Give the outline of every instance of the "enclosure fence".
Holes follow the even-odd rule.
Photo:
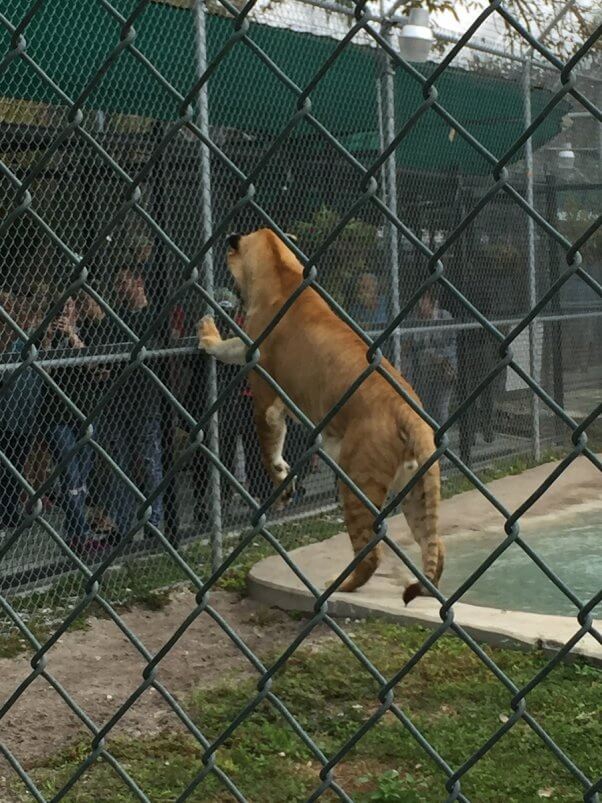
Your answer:
[[[320,283],[372,337],[378,336],[420,286],[429,262],[374,204],[357,205],[363,178],[348,159],[303,118],[279,140],[294,93],[246,47],[229,49],[208,82],[208,137],[228,159],[204,151],[186,126],[166,142],[146,172],[144,166],[165,137],[175,102],[163,83],[148,81],[145,66],[126,51],[82,105],[82,129],[130,175],[137,175],[144,208],[182,252],[193,255],[203,245],[203,220],[221,220],[238,200],[239,182],[228,161],[249,175],[259,163],[258,201],[285,230],[295,233],[303,253],[316,251],[352,205],[356,212],[320,256]],[[139,215],[131,213],[111,229],[110,222],[122,203],[122,180],[85,136],[60,136],[68,120],[68,106],[24,60],[17,59],[4,71],[1,90],[0,148],[7,168],[20,178],[33,162],[44,166],[30,176],[38,214],[78,254],[87,253],[101,228],[108,232],[88,262],[92,286],[140,336],[148,314],[136,316],[126,274],[141,270],[152,318],[177,289],[181,268],[177,256]],[[246,505],[224,482],[217,493],[216,474],[200,452],[176,473],[170,472],[191,427],[139,367],[96,415],[96,436],[130,477],[136,469],[140,489],[147,492],[166,476],[170,477],[154,506],[152,524],[162,522],[171,539],[203,554],[208,532],[235,534],[246,520]],[[497,193],[446,250],[446,277],[506,336],[558,277],[563,251],[506,193]],[[432,250],[438,248],[488,189],[489,163],[442,116],[420,114],[379,173],[379,198]],[[360,29],[314,87],[311,98],[316,117],[366,171],[423,99],[414,76],[398,68],[388,75],[377,41]],[[507,163],[512,185],[570,240],[598,215],[600,193],[599,122],[568,94],[533,132],[530,164],[524,144]],[[524,59],[471,38],[437,80],[448,109],[490,152],[502,155],[553,96],[555,67],[535,54],[527,72]],[[602,307],[597,293],[574,276],[513,342],[514,358],[579,424],[601,399]],[[504,369],[448,429],[451,446],[472,470],[497,472],[556,456],[571,446],[570,431],[509,367]],[[443,320],[423,320],[414,307],[386,343],[385,351],[416,387],[428,413],[436,417],[438,369],[419,369],[417,354],[424,343],[447,349],[455,361],[455,379],[446,389],[452,409],[462,403],[497,364],[497,342],[444,287],[439,287]],[[37,359],[86,415],[131,357],[126,337],[90,296],[78,294],[71,306],[80,337],[76,349],[66,334],[48,332]],[[30,20],[28,53],[70,98],[81,93],[83,76],[99,68],[111,43],[113,17],[97,3],[85,2],[70,9],[46,2]],[[347,33],[354,16],[332,5],[290,2],[249,14],[251,36],[298,86],[305,86]],[[26,371],[2,403],[7,456],[32,487],[48,480],[52,465],[75,438],[75,420],[38,376]],[[136,500],[90,449],[82,451],[41,497],[49,522],[74,538],[89,528],[101,537],[124,534]],[[221,365],[214,369],[197,351],[195,327],[204,303],[200,295],[180,293],[148,342],[145,360],[195,419],[234,375]],[[4,308],[21,324],[37,325],[59,289],[66,290],[71,270],[52,240],[25,214],[12,219],[0,251]],[[204,51],[188,3],[152,3],[146,11],[136,46],[183,96],[228,39],[230,22],[217,6],[207,14]],[[70,562],[34,521],[27,538],[16,541],[0,567],[0,587],[13,592],[42,588],[35,599],[55,610],[82,590]],[[259,499],[270,489],[253,434],[252,402],[246,391],[229,396],[213,432],[223,462]],[[294,522],[336,511],[335,476],[317,456],[301,469],[295,497],[277,521]],[[140,558],[135,572],[150,588],[184,580],[180,572],[159,559],[155,539],[136,537],[123,554]],[[11,328],[0,325],[0,376],[10,374],[19,358]],[[2,526],[14,526],[21,486],[6,473]],[[294,463],[307,447],[308,437],[301,425],[291,425],[285,444],[285,459]],[[589,274],[599,283],[602,272],[599,231],[584,245]],[[111,600],[124,602],[133,583],[125,570],[106,577]],[[237,204],[232,224],[247,231],[263,223],[251,205]],[[222,304],[226,285],[221,244],[213,249],[215,296]],[[594,65],[586,64],[578,79],[582,94],[596,98],[600,86]],[[72,488],[84,488],[66,516],[60,486],[68,473]],[[569,135],[578,158],[571,172],[556,165]],[[459,469],[444,456],[443,477],[457,482]],[[13,0],[11,19],[20,20],[28,9],[24,0]],[[3,197],[11,199],[11,181],[0,175]],[[131,465],[134,451],[144,456],[141,468]],[[420,71],[427,80],[436,66],[426,63]],[[46,48],[68,37],[71,46]],[[310,527],[296,526],[306,540]],[[473,63],[485,52],[488,64]]]
[[[98,759],[110,765],[136,800],[150,799],[111,750],[111,732],[146,690],[154,688],[197,742],[203,765],[173,796],[188,800],[213,775],[236,800],[245,801],[245,791],[220,763],[220,747],[266,701],[322,766],[308,801],[328,794],[350,801],[336,767],[385,714],[391,712],[448,779],[432,797],[466,801],[462,781],[471,768],[520,722],[526,723],[581,786],[585,803],[598,802],[602,781],[578,766],[529,711],[528,696],[587,634],[602,643],[592,615],[602,595],[580,600],[521,536],[520,520],[580,455],[601,468],[587,437],[602,409],[599,402],[578,418],[557,397],[563,370],[552,353],[549,385],[541,371],[542,331],[556,331],[566,320],[599,322],[601,293],[595,247],[601,216],[569,212],[565,232],[535,174],[533,149],[559,134],[559,113],[577,107],[600,124],[600,109],[588,94],[592,53],[600,34],[599,26],[564,60],[555,55],[501,0],[493,0],[437,63],[422,71],[399,56],[393,34],[403,22],[371,13],[365,2],[354,3],[347,32],[294,56],[307,34],[281,42],[282,33],[251,22],[255,0],[241,6],[219,0],[219,11],[195,4],[88,0],[74,6],[57,22],[44,0],[14,0],[0,14],[3,43],[0,78],[3,95],[37,104],[35,114],[52,116],[52,127],[27,131],[28,143],[15,166],[5,146],[0,168],[3,184],[4,293],[0,314],[14,348],[2,366],[3,413],[15,422],[31,399],[44,399],[52,461],[46,477],[34,485],[23,471],[27,449],[16,448],[18,427],[3,429],[0,455],[4,476],[27,499],[0,542],[0,564],[27,547],[32,532],[43,554],[58,555],[82,581],[82,591],[48,638],[40,640],[22,615],[11,583],[0,596],[3,613],[31,647],[31,672],[3,703],[0,718],[42,677],[90,732],[90,752],[53,799],[65,797]],[[520,689],[454,618],[454,605],[511,545],[519,546],[574,606],[578,630]],[[465,476],[504,518],[505,538],[454,593],[445,598],[388,533],[386,520],[437,460]],[[435,431],[436,449],[401,492],[379,509],[323,449],[323,432],[337,412],[371,374],[380,374]],[[461,639],[508,692],[509,716],[461,766],[451,766],[405,713],[397,692],[404,678],[443,635],[450,633]],[[331,595],[375,546],[384,543],[440,603],[440,622],[413,657],[392,676],[385,678],[328,610]],[[322,421],[311,421],[259,363],[263,342],[302,293],[316,291],[366,345],[366,368]],[[570,447],[541,484],[515,511],[507,508],[470,467],[470,450],[452,440],[453,429],[508,375],[531,402],[531,423],[546,417],[569,435]],[[324,592],[304,575],[274,533],[270,513],[293,479],[315,465],[316,458],[374,514],[373,537]],[[336,752],[328,756],[273,689],[273,679],[319,624],[328,626],[379,689],[374,710]],[[258,537],[272,547],[315,599],[313,614],[274,662],[265,665],[212,605],[211,590]],[[207,615],[226,633],[257,673],[257,690],[215,740],[209,740],[160,678],[161,663],[196,619]],[[93,603],[101,607],[147,663],[139,685],[104,725],[94,722],[53,674],[51,648]],[[252,342],[221,289],[221,243],[240,226],[266,225],[279,235],[303,264],[303,280],[262,334]],[[300,441],[287,480],[262,495],[237,475],[223,439],[229,401],[241,395],[250,371],[260,374],[300,422]],[[487,20],[501,18],[522,42],[528,67],[554,76],[553,88],[527,93],[512,126],[493,122],[485,135],[449,109],[465,95],[484,98],[491,84],[462,85],[469,73],[454,74],[454,65]],[[463,347],[488,351],[440,421],[421,408],[388,370],[383,355],[403,367],[404,328],[416,336],[425,327],[414,312],[428,288],[437,288],[453,319],[430,325],[431,335],[460,330],[480,336]],[[196,591],[196,605],[155,653],[145,647],[105,593],[110,572],[141,538],[154,545]],[[518,222],[505,231],[518,250],[495,258],[520,261],[520,307],[500,308],[495,291],[508,272],[503,269],[491,283],[495,304],[476,299],[469,282],[480,225],[492,208]],[[176,477],[202,459],[212,570],[189,561],[178,538]],[[420,125],[422,134],[442,129],[449,144],[462,143],[457,165],[440,163],[427,179],[436,185],[443,171],[451,178],[426,217],[411,178],[430,167],[418,157],[404,175],[396,163]],[[88,475],[83,466],[94,459],[109,492],[124,496],[121,529],[97,553],[87,550],[89,531],[76,529]],[[350,305],[342,271],[351,254],[372,265],[384,257],[391,270],[384,320],[362,320]],[[379,124],[366,132],[350,130],[339,103],[341,59],[363,72],[367,53],[377,78],[373,108]],[[227,375],[197,352],[189,338],[199,314],[209,311],[247,345],[246,363]],[[196,75],[184,86],[173,47],[152,51],[165,30],[182,31],[181,50],[193,43]],[[254,120],[254,137],[239,137],[243,110],[235,85],[264,77],[253,108],[270,135]],[[242,501],[247,518],[236,545],[222,538],[225,489]],[[46,799],[16,753],[2,743],[3,755],[35,800]],[[141,426],[135,440],[111,440],[119,421],[104,414],[125,409]],[[130,456],[131,443],[161,445],[163,461],[144,451],[148,472],[142,484]],[[86,338],[75,324],[76,303],[111,333]],[[563,290],[578,285],[588,291],[585,309],[554,308]],[[57,503],[74,527],[68,532],[45,507],[45,497],[58,500],[65,486],[71,507]],[[154,247],[153,271],[132,270],[131,244],[143,248]],[[555,269],[543,277],[536,270],[537,239],[550,244]],[[30,283],[51,251],[55,264],[46,267],[43,305]],[[329,183],[339,195],[335,215],[324,209],[322,185]],[[291,175],[298,176],[294,192],[307,205],[302,214],[286,202]],[[182,214],[195,222],[195,237],[187,241],[177,233]],[[84,393],[75,367],[95,372],[93,390]],[[191,359],[188,387],[169,359]],[[82,55],[83,42],[101,26],[93,59]],[[106,132],[108,108],[123,126],[118,138]],[[210,125],[215,86],[221,90],[215,101],[221,123]],[[175,454],[175,420],[187,435]],[[541,452],[540,428],[527,438]],[[411,259],[414,273],[406,286],[404,267]],[[132,315],[148,308],[145,293],[153,298],[152,314]],[[299,242],[285,234],[296,220]],[[133,85],[141,95],[137,106],[128,93]],[[528,166],[526,182],[518,160]]]

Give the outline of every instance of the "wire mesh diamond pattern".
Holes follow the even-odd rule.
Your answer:
[[[34,96],[51,120],[43,131],[44,143],[18,164],[0,161],[5,197],[0,232],[15,256],[20,240],[53,266],[45,275],[44,302],[26,317],[3,296],[0,317],[18,348],[3,368],[1,394],[7,397],[35,385],[46,398],[52,464],[43,480],[32,485],[17,451],[0,450],[5,474],[26,497],[25,512],[0,545],[1,562],[36,528],[82,582],[80,596],[47,640],[39,641],[7,592],[0,596],[3,612],[32,648],[31,672],[1,707],[0,718],[42,677],[91,734],[88,754],[53,800],[64,798],[99,758],[110,765],[136,800],[150,799],[109,748],[113,729],[144,694],[153,688],[197,742],[203,764],[176,799],[187,800],[213,775],[237,801],[248,799],[220,762],[220,748],[262,705],[270,705],[321,766],[310,801],[329,793],[342,801],[352,799],[337,776],[337,766],[386,714],[392,714],[448,779],[436,797],[464,801],[463,776],[519,722],[526,724],[582,786],[585,802],[597,801],[601,783],[576,765],[529,711],[528,696],[587,633],[602,644],[592,613],[602,594],[581,601],[521,536],[520,519],[580,455],[600,469],[599,459],[588,446],[587,431],[602,411],[599,404],[579,423],[514,354],[514,347],[570,282],[579,281],[600,300],[602,289],[581,253],[598,233],[600,216],[584,224],[578,236],[567,237],[514,179],[511,165],[569,96],[600,123],[600,110],[581,90],[577,74],[599,39],[599,28],[564,62],[554,55],[501,0],[493,0],[433,70],[424,72],[398,55],[391,33],[393,25],[374,16],[365,2],[355,2],[346,34],[327,43],[304,71],[282,54],[254,20],[256,0],[240,6],[221,0],[217,11],[195,2],[182,11],[201,66],[194,81],[152,48],[152,17],[168,7],[148,0],[85,2],[63,15],[59,44],[45,40],[42,27],[50,3],[14,1],[0,17],[4,40],[0,74],[19,88],[16,97]],[[454,617],[454,606],[510,545],[518,545],[577,608],[578,631],[529,682],[519,688]],[[442,594],[389,535],[385,521],[437,460],[466,476],[504,518],[506,538],[449,597]],[[508,509],[479,478],[451,434],[508,370],[522,381],[541,408],[570,433],[571,448],[542,484],[515,510]],[[378,372],[435,431],[436,450],[401,491],[380,511],[324,450],[322,432],[359,385]],[[407,715],[396,693],[404,678],[446,632],[459,637],[508,692],[508,717],[461,766],[450,766]],[[488,19],[502,18],[534,53],[554,70],[556,85],[533,115],[499,151],[483,144],[476,128],[449,111],[445,78]],[[329,599],[367,553],[384,542],[440,603],[440,622],[414,656],[391,677],[384,677],[329,611]],[[366,344],[366,369],[322,421],[311,421],[258,362],[263,342],[297,298],[314,289]],[[436,286],[494,346],[494,358],[444,420],[434,420],[389,373],[382,355],[398,357],[393,343],[421,297]],[[303,573],[272,532],[270,516],[286,489],[317,461],[357,495],[374,515],[373,537],[327,590],[319,590]],[[563,266],[519,318],[504,327],[466,291],[453,269],[454,250],[470,228],[501,205],[510,215],[552,241],[562,254]],[[334,755],[326,755],[273,687],[278,673],[318,626],[329,628],[378,687],[373,711]],[[315,598],[313,615],[275,661],[266,666],[210,602],[215,584],[257,537],[265,539]],[[217,738],[209,739],[160,679],[161,663],[198,617],[211,617],[257,673],[257,690]],[[407,218],[384,171],[420,125],[436,125],[435,120],[461,140],[467,152],[486,166],[486,175],[476,193],[453,199],[455,217],[440,240],[422,238],[419,221]],[[104,724],[95,723],[52,673],[52,647],[93,603],[101,607],[146,663],[138,686]],[[255,342],[218,294],[223,238],[242,221],[249,228],[264,225],[276,232],[303,264],[303,281]],[[154,653],[128,626],[104,591],[107,576],[120,559],[145,538],[158,546],[195,590],[197,605]],[[266,490],[261,501],[236,470],[232,444],[223,439],[224,420],[242,420],[243,407],[225,413],[233,398],[240,398],[251,370],[263,376],[301,424],[301,445],[296,448],[289,476],[279,487]],[[333,252],[360,221],[413,256],[422,271],[402,303],[395,301],[378,330],[350,315],[346,286],[338,285]],[[409,113],[396,108],[391,115],[393,128],[374,151],[352,149],[336,118],[340,113],[328,82],[344,55],[359,47],[370,54],[375,80],[386,98],[387,79],[402,74],[419,97]],[[120,536],[97,561],[90,561],[76,530],[70,532],[44,507],[76,466],[85,485],[88,456],[95,458],[99,492],[123,497]],[[204,365],[210,395],[201,402],[174,381],[170,356],[189,360],[194,374],[200,363],[191,330],[172,344],[177,312],[184,309],[192,321],[207,311],[248,345],[246,365],[229,373]],[[186,430],[186,440],[176,458],[142,483],[128,454],[116,448],[110,432],[122,410],[141,410],[132,387],[157,409],[149,418],[172,417]],[[179,548],[174,517],[175,478],[194,460],[203,459],[203,485],[211,481],[212,569],[202,577]],[[319,218],[323,225],[307,252],[287,234],[304,215],[303,196],[321,192],[319,172],[298,180],[296,206],[285,202],[292,173],[304,171],[306,157],[300,146],[336,160],[337,215]],[[270,120],[270,136],[238,142],[236,96],[236,64],[242,55],[264,82],[256,114]],[[160,251],[153,315],[137,319],[120,303],[123,292],[141,293],[140,276],[126,274],[128,242],[142,253],[151,241]],[[110,137],[101,107],[126,79],[144,100],[145,112],[122,114],[120,137]],[[76,304],[112,331],[109,340],[93,325],[78,357],[67,318]],[[233,548],[218,540],[225,495],[243,502],[236,523],[247,528]],[[46,799],[15,753],[2,744],[2,753],[35,800]],[[63,373],[76,368],[94,372],[94,392],[85,394]],[[88,60],[81,56],[83,29],[102,28],[102,41]],[[130,424],[124,437],[134,450],[155,432]],[[224,126],[209,126],[208,98],[223,109]],[[208,41],[207,20],[214,14],[219,35]],[[70,342],[48,346],[58,330]],[[47,203],[53,181],[57,204]],[[104,269],[110,261],[117,267],[116,277]],[[154,96],[159,114],[149,112]],[[212,96],[214,85],[227,94]]]

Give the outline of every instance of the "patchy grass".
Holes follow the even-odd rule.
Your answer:
[[[19,632],[14,631],[4,636],[0,640],[0,658],[11,658],[26,650],[29,646],[27,642]]]
[[[215,741],[252,700],[258,701],[252,712],[217,749],[216,761],[251,803],[302,803],[319,787],[321,763],[269,701],[258,695],[257,683],[237,676],[225,679],[221,688],[194,692],[184,707],[208,740]],[[468,647],[453,637],[442,637],[397,686],[394,700],[454,771],[512,716],[511,695]],[[330,641],[298,649],[275,677],[271,689],[327,758],[334,756],[379,709],[378,684],[341,643]],[[336,765],[335,778],[356,803],[429,803],[446,798],[445,774],[389,710]],[[525,722],[519,721],[462,779],[462,789],[469,799],[483,803],[524,803],[545,797],[568,803],[582,801],[583,789]],[[602,769],[599,747],[602,733],[602,672],[585,664],[575,663],[558,666],[527,698],[528,710],[588,777],[597,778]],[[174,801],[203,768],[200,749],[193,738],[178,728],[135,739],[109,737],[107,748],[152,801]],[[349,627],[356,644],[385,677],[391,677],[425,641],[427,631],[372,620]],[[98,800],[127,803],[136,799],[108,764],[99,760],[63,799],[72,803],[92,803]],[[29,770],[44,798],[51,799],[88,755],[89,746],[82,742]],[[520,689],[548,660],[544,655],[487,647],[483,648]],[[207,803],[220,803],[234,799],[215,776],[210,773],[186,800]],[[15,800],[26,800],[16,781],[10,785]],[[337,800],[331,792],[320,799]]]
[[[126,558],[120,567],[108,570],[103,579],[101,593],[119,612],[135,606],[158,610],[169,603],[171,589],[189,582],[189,577],[162,551],[157,554]],[[11,603],[35,636],[42,642],[52,633],[56,624],[66,617],[85,594],[85,579],[73,573],[53,581],[51,590],[45,589],[12,597]],[[340,514],[336,512],[277,525],[270,525],[270,531],[287,551],[332,537],[344,527]],[[275,553],[272,546],[259,535],[217,581],[217,587],[245,596],[247,592],[247,576],[250,569],[256,562]],[[515,457],[496,461],[495,465],[475,472],[485,484],[502,477],[519,474],[533,467],[559,459],[567,453],[567,449],[555,448],[544,453],[539,461],[526,457]],[[183,546],[180,554],[203,581],[209,578],[211,552],[208,544],[197,542]],[[0,657],[10,657],[30,648],[28,642],[12,628],[7,634],[7,627],[0,623]],[[472,483],[462,475],[456,474],[442,483],[442,495],[444,499],[474,489]],[[92,602],[90,606],[71,626],[70,630],[83,627],[90,615],[107,616],[100,605]],[[595,421],[587,430],[593,444],[602,444],[602,425]],[[226,542],[226,546],[232,548],[237,542],[233,539]],[[49,608],[49,596],[53,607]]]
[[[517,456],[505,459],[496,460],[495,465],[474,472],[481,481],[485,484],[504,477],[520,474],[529,469],[560,459],[566,454],[566,450],[556,448],[545,451],[537,462],[533,457]],[[474,490],[475,486],[468,478],[461,474],[456,474],[449,479],[443,482],[441,490],[442,498],[446,499],[461,493]]]
[[[339,533],[344,526],[341,519],[336,514],[312,519],[307,519],[275,527],[270,528],[270,532],[275,536],[282,547],[289,551],[305,545],[325,540]],[[227,570],[218,582],[218,586],[226,590],[236,592],[242,595],[246,594],[247,584],[246,578],[251,567],[261,559],[274,554],[272,546],[260,537],[252,542],[233,566]]]
[[[102,595],[119,612],[136,606],[155,611],[167,606],[172,588],[190,581],[188,577],[166,553],[128,559],[118,568],[109,570],[103,579],[101,590]],[[52,586],[52,608],[49,607],[49,591],[45,590],[19,595],[11,599],[11,603],[36,638],[42,642],[54,631],[57,623],[68,616],[75,606],[85,595],[85,579],[72,574],[56,581]],[[269,530],[287,551],[331,537],[341,530],[341,520],[334,515],[324,516],[273,526]],[[216,586],[242,595],[246,595],[246,577],[251,566],[259,560],[274,553],[272,546],[259,535],[249,545],[234,563],[218,580]],[[182,548],[181,555],[203,581],[209,578],[211,552],[207,544],[193,543]],[[12,629],[0,637],[0,657],[11,657],[31,648],[28,641],[16,630]],[[70,627],[69,630],[84,628],[90,616],[107,617],[104,609],[96,601],[92,603]],[[235,539],[226,543],[231,550],[236,544]]]
[[[33,646],[21,632],[15,628],[0,638],[0,658],[11,658],[23,652],[31,652]],[[52,635],[56,627],[41,614],[37,614],[27,620],[27,626],[30,632],[42,643]],[[88,611],[73,622],[67,630],[71,631],[88,629],[89,625],[90,616],[100,616],[103,612],[101,608],[96,608],[93,602]]]
[[[100,593],[119,611],[136,606],[156,610],[163,608],[169,601],[170,589],[189,582],[189,577],[163,552],[157,554],[126,558],[120,566],[106,572]],[[11,603],[35,636],[42,642],[52,633],[56,624],[66,617],[85,594],[85,579],[72,573],[53,582],[51,590],[46,589],[16,596],[11,599]],[[271,526],[269,530],[287,551],[330,538],[343,528],[342,520],[336,512]],[[250,568],[258,561],[274,553],[272,546],[259,535],[217,581],[217,587],[245,596],[247,592],[247,576]],[[543,454],[539,462],[527,457],[516,457],[496,461],[495,465],[475,472],[485,484],[505,476],[518,474],[537,465],[559,459],[567,450],[553,449]],[[209,544],[196,542],[182,546],[181,555],[203,581],[209,578],[211,555]],[[30,648],[22,635],[0,623],[0,657],[10,657]],[[447,498],[475,488],[463,475],[456,475],[442,483],[442,497]],[[93,603],[69,629],[82,628],[90,615],[107,616],[100,605]],[[225,544],[233,549],[236,540],[229,540]],[[53,602],[49,608],[49,596]]]

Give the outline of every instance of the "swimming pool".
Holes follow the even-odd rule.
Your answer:
[[[558,517],[547,517],[527,523],[521,529],[521,534],[531,547],[583,602],[587,602],[602,587],[602,507]],[[462,602],[495,608],[561,615],[575,615],[577,608],[546,576],[518,545],[512,544],[462,598]],[[455,590],[501,541],[504,535],[497,532],[478,535],[453,536],[448,539],[446,566],[442,583],[442,591],[447,594]],[[593,610],[594,618],[602,618],[602,602]]]

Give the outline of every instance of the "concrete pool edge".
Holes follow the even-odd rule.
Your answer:
[[[453,606],[454,622],[460,625],[473,637],[481,642],[498,646],[539,648],[551,654],[559,651],[575,634],[580,628],[576,620],[570,617],[556,616],[515,611],[507,611],[462,603],[457,603]],[[355,619],[380,618],[406,625],[418,625],[434,629],[442,623],[439,614],[440,605],[436,600],[423,598],[404,608],[399,591],[398,600],[387,604],[356,592],[352,594],[335,593],[328,601],[328,612],[332,617]],[[250,573],[248,579],[248,590],[252,598],[267,605],[290,611],[314,612],[315,599],[308,592],[272,581],[255,570],[259,564]],[[602,667],[602,648],[592,636],[586,635],[570,651],[572,656],[579,656]],[[598,628],[602,630],[602,621],[597,621]],[[266,563],[277,558],[269,558],[260,563]]]
[[[490,608],[458,602],[454,607],[454,620],[481,642],[526,648],[539,648],[551,653],[557,652],[580,631],[580,627],[575,617]],[[335,593],[329,600],[328,611],[334,617],[357,619],[368,617],[379,617],[405,624],[411,624],[434,628],[441,624],[439,603],[435,599],[421,598],[404,607],[401,596],[400,572],[389,557],[388,569],[386,563],[364,588],[352,594]],[[312,612],[316,600],[278,555],[259,561],[248,574],[248,587],[251,597],[266,604],[286,610]],[[348,539],[344,532],[327,540],[297,549],[289,553],[295,563],[318,589],[324,589],[327,580],[340,572],[351,557]],[[545,510],[534,511],[534,516],[569,512],[598,499],[600,494],[600,478],[591,464],[584,458],[570,474],[558,481]],[[492,524],[490,513],[483,505],[488,504],[477,490],[453,497],[442,504],[443,529],[452,536],[469,530],[483,532]],[[553,464],[547,464],[517,475],[495,481],[496,490],[506,496],[511,507],[518,506],[553,468]],[[588,633],[569,652],[602,666],[602,646]],[[390,520],[390,531],[404,547],[409,548],[408,535],[399,516]],[[472,521],[481,526],[461,526]],[[602,621],[596,621],[597,630],[602,630]]]

